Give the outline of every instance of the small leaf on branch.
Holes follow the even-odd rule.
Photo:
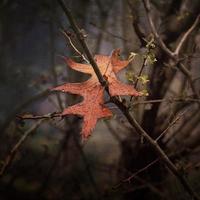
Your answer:
[[[147,90],[146,89],[139,92],[144,96],[149,96],[149,94]]]
[[[141,82],[143,85],[147,84],[147,82],[151,81],[149,80],[147,75],[144,74],[144,75],[139,76],[138,78]]]
[[[130,62],[134,59],[137,54],[138,56],[138,54],[134,52],[130,52],[130,54],[128,58],[128,59]]]

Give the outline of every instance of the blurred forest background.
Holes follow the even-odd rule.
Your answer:
[[[84,53],[78,42],[66,17],[56,0],[0,0],[0,6],[0,163],[0,200],[18,199],[25,200],[74,200],[105,199],[128,200],[158,200],[163,199],[186,200],[191,199],[177,180],[160,161],[157,155],[152,148],[130,125],[114,104],[110,106],[115,114],[112,119],[99,121],[91,137],[83,143],[80,136],[81,124],[81,118],[70,116],[65,119],[29,120],[22,121],[16,116],[32,114],[37,116],[62,111],[64,107],[80,102],[80,98],[74,95],[51,93],[48,89],[66,82],[81,82],[89,77],[69,69],[59,55],[69,56],[76,60],[81,61],[80,56],[74,49],[71,44]],[[151,0],[149,9],[148,1],[136,0],[65,0],[84,35],[93,55],[97,54],[110,55],[113,49],[120,48],[122,52],[122,58],[127,58],[130,54],[135,56],[129,67],[120,74],[120,79],[130,84],[137,85],[137,89],[144,92],[147,96],[131,99],[126,96],[126,102],[130,107],[130,111],[148,134],[156,140],[182,174],[187,177],[189,183],[195,192],[200,194],[200,108],[200,72],[199,68],[200,64],[200,0]],[[177,52],[174,60],[167,52],[168,48]],[[151,18],[159,35],[152,33]],[[167,45],[162,46],[160,39]]]

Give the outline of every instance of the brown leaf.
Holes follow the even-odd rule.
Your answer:
[[[61,115],[63,116],[71,114],[78,115],[83,117],[83,125],[81,134],[85,139],[89,136],[94,128],[98,119],[112,116],[111,110],[104,105],[104,99],[103,97],[104,89],[99,82],[97,77],[91,65],[87,64],[83,64],[74,62],[71,58],[65,58],[66,63],[73,69],[80,72],[86,73],[91,75],[90,79],[84,82],[80,83],[67,83],[52,89],[53,90],[72,93],[73,94],[81,95],[83,97],[83,101],[80,103],[67,108],[63,111]],[[117,73],[124,68],[129,64],[129,60],[120,60],[119,57],[120,50],[116,48],[113,52],[111,56],[97,55],[96,54],[94,58],[104,78],[107,80],[109,92],[111,96],[123,95],[140,96],[141,94],[134,89],[132,85],[125,84],[119,81],[116,76]]]

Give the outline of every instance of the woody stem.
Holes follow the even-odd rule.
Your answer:
[[[133,128],[135,128],[137,132],[145,138],[156,152],[163,162],[179,181],[180,183],[192,198],[192,199],[196,200],[200,200],[200,198],[196,195],[183,175],[178,171],[176,167],[165,153],[160,147],[158,143],[150,137],[148,133],[142,128],[136,120],[130,113],[127,107],[115,97],[111,97],[112,102],[116,104],[118,107],[123,113]],[[82,32],[81,31],[78,26],[70,11],[63,1],[64,0],[57,0],[59,4],[63,10],[69,20],[70,23],[75,33],[77,38],[82,46],[83,49],[86,55],[96,74],[99,80],[99,81],[103,87],[106,87],[106,91],[108,92],[108,88],[106,84],[106,80],[103,77],[88,47]]]

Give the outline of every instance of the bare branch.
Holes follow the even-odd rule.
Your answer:
[[[76,47],[73,43],[70,36],[69,35],[66,31],[61,30],[61,34],[62,32],[64,36],[68,39],[70,44],[75,51],[76,52],[77,52],[80,57],[88,63],[90,62],[86,59],[88,58],[85,58],[85,57]]]
[[[145,57],[144,59],[141,67],[138,75],[136,76],[140,77],[141,76],[144,69],[147,64],[147,61],[148,57]],[[134,88],[138,89],[137,88],[137,86],[139,79],[136,79],[134,86]]]
[[[167,102],[171,103],[180,102],[191,102],[196,103],[194,102],[199,103],[200,103],[200,99],[198,99],[187,97],[183,97],[185,98],[173,98],[159,99],[151,100],[137,101],[132,104],[134,106],[141,104],[147,104],[158,103]]]
[[[13,112],[9,115],[8,116],[5,120],[5,121],[1,127],[0,126],[0,131],[2,134],[9,125],[13,118],[15,118],[16,114],[20,112],[21,110],[29,105],[34,102],[39,100],[40,99],[49,95],[50,93],[50,91],[48,90],[44,90],[46,91],[43,91],[40,93],[32,97],[31,97],[25,101],[20,105],[15,108],[14,108]]]
[[[95,61],[94,60],[92,55],[85,41],[84,35],[83,34],[79,28],[70,11],[65,5],[65,3],[61,0],[57,0],[59,4],[68,18],[73,29],[74,30],[78,40],[82,46],[88,59],[90,62],[97,76],[100,83],[104,86],[106,86],[106,82],[101,73]]]
[[[150,11],[150,4],[149,0],[142,0],[146,11],[148,20],[153,34],[163,51],[176,63],[178,68],[188,79],[192,90],[196,97],[199,98],[199,95],[194,86],[192,76],[185,66],[181,63],[178,56],[179,56],[179,53],[183,44],[186,40],[189,35],[194,29],[197,25],[199,21],[200,15],[197,17],[193,25],[188,30],[184,35],[177,47],[175,51],[176,52],[171,51],[166,45],[161,38],[156,29],[151,16]]]
[[[93,22],[89,22],[91,23],[89,24],[93,26],[102,32],[106,33],[106,34],[110,35],[115,38],[122,40],[126,42],[128,42],[128,40],[123,37],[119,35],[117,35],[107,30],[103,30],[102,28],[98,26],[94,23]]]
[[[115,103],[125,116],[129,122],[136,130],[136,131],[148,141],[152,147],[157,153],[161,159],[170,170],[176,177],[185,189],[191,196],[194,200],[199,200],[199,198],[194,192],[187,181],[177,169],[176,167],[171,161],[165,153],[160,147],[157,142],[152,139],[144,130],[139,124],[133,116],[131,116],[127,107],[115,97],[111,97],[112,102]],[[86,43],[83,35],[80,30],[76,24],[75,19],[73,18],[71,13],[65,5],[65,3],[61,0],[57,0],[60,5],[68,18],[74,31],[88,58],[100,82],[103,87],[106,86],[106,83],[100,72],[100,71]]]
[[[200,19],[200,15],[198,15],[192,26],[187,30],[181,39],[177,46],[175,52],[174,50],[174,55],[178,56],[183,45],[187,39],[188,37],[191,33],[196,27],[198,24]]]
[[[142,0],[144,5],[144,7],[146,11],[147,16],[149,24],[153,34],[161,47],[169,57],[174,58],[174,54],[166,45],[161,38],[157,31],[153,22],[153,20],[150,13],[151,7],[150,9],[150,4],[149,0]]]
[[[124,182],[129,182],[135,177],[139,174],[146,170],[159,161],[159,159],[157,159],[151,162],[147,165],[139,170],[138,171],[127,178],[122,181]]]
[[[184,111],[175,118],[163,132],[157,137],[155,141],[158,142],[158,140],[159,140],[165,135],[168,130],[180,120],[183,115],[185,115],[185,113],[190,109],[187,109]]]
[[[30,134],[37,129],[44,120],[45,119],[40,119],[42,120],[37,121],[31,128],[27,130],[19,140],[10,151],[5,160],[3,163],[3,165],[0,170],[0,177],[2,177],[5,172],[8,168],[12,162],[16,154],[27,139]]]
[[[159,159],[157,159],[153,161],[148,164],[147,165],[136,172],[132,174],[132,175],[127,178],[124,179],[120,181],[121,182],[116,185],[112,187],[115,189],[119,188],[122,184],[123,184],[127,182],[130,182],[132,179],[137,177],[138,175],[139,174],[143,172],[159,161]]]
[[[163,41],[157,31],[154,23],[153,22],[150,12],[151,8],[150,9],[150,4],[149,0],[142,0],[144,5],[144,7],[146,11],[149,24],[153,34],[161,47],[165,52],[170,57],[174,60],[179,60],[176,58],[178,58],[180,51],[184,43],[187,39],[188,37],[191,33],[196,27],[198,24],[200,19],[200,15],[198,15],[192,26],[187,30],[181,39],[176,48],[174,52],[169,49]]]
[[[189,82],[191,88],[195,96],[195,98],[198,98],[199,100],[200,96],[198,92],[195,87],[195,85],[193,81],[192,75],[191,74],[189,70],[188,72],[188,70],[184,65],[183,63],[178,63],[177,68],[178,66],[178,68],[187,78]]]
[[[140,27],[139,24],[138,15],[137,17],[136,11],[137,7],[136,10],[133,5],[135,5],[135,1],[133,4],[129,1],[131,0],[127,0],[127,3],[131,11],[131,12],[133,19],[132,24],[136,34],[139,40],[140,40],[141,46],[145,46],[146,45],[145,36]]]
[[[58,117],[61,117],[61,114],[59,113],[48,113],[50,114],[35,116],[31,114],[19,115],[16,116],[16,117],[21,120],[31,120],[46,119],[50,119]]]

